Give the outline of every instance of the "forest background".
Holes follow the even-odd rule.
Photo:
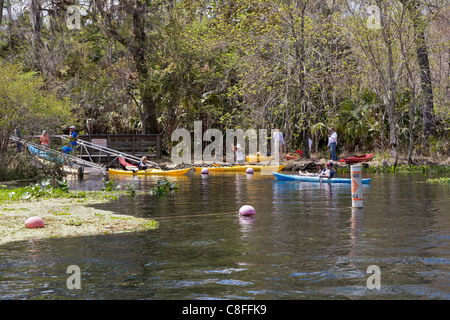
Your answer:
[[[164,152],[170,154],[172,132],[180,127],[193,130],[194,121],[201,120],[203,129],[271,129],[277,127],[284,133],[287,151],[301,149],[309,156],[306,142],[310,136],[313,141],[312,153],[326,152],[328,128],[337,128],[339,153],[380,152],[393,159],[402,153],[411,164],[417,156],[447,157],[450,152],[449,134],[450,114],[450,43],[449,2],[442,0],[316,0],[89,0],[0,0],[0,77],[0,163],[7,164],[9,137],[19,127],[24,136],[40,134],[45,128],[50,134],[58,134],[75,124],[80,134],[163,133]]]

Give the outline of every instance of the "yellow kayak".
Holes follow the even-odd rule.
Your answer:
[[[247,168],[251,168],[255,171],[267,170],[267,171],[271,170],[275,172],[280,171],[285,167],[285,165],[273,166],[268,166],[246,165],[236,165],[234,166],[219,166],[207,167],[207,169],[211,172],[246,172]],[[201,173],[201,170],[205,168],[203,167],[194,167],[194,168],[196,172]]]
[[[111,174],[118,175],[163,175],[176,176],[180,176],[186,174],[190,169],[191,168],[186,168],[184,169],[167,170],[155,169],[139,170],[135,171],[129,170],[122,170],[110,169],[107,171]]]
[[[251,155],[246,157],[246,161],[249,163],[256,163],[268,161],[275,159],[275,156],[265,156],[257,154],[258,155]]]

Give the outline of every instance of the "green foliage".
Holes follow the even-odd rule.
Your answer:
[[[443,177],[439,178],[431,179],[431,178],[426,180],[427,183],[430,184],[437,184],[446,185],[450,185],[450,178],[448,177]]]
[[[65,197],[69,196],[69,190],[66,181],[57,181],[57,186],[52,186],[51,181],[49,180],[44,180],[40,183],[31,184],[27,186],[13,189],[0,189],[0,202],[7,201],[29,200],[34,199],[45,198],[49,197],[56,198]]]
[[[125,184],[126,190],[132,198],[133,197],[136,195],[136,188],[133,184],[129,183],[127,183]]]
[[[70,191],[66,181],[57,181],[52,184],[49,180],[44,180],[40,183],[31,184],[27,186],[15,188],[8,188],[5,186],[0,186],[0,203],[14,201],[27,201],[52,198],[64,198],[79,199],[78,202],[82,202],[85,199],[98,199],[107,200],[109,199],[114,200],[118,198],[117,193],[113,192],[116,185],[112,186],[110,189],[106,188],[101,191]]]
[[[406,150],[412,137],[415,151],[436,156],[449,154],[449,124],[447,77],[433,77],[433,93],[436,133],[430,140],[422,135],[422,109],[424,98],[420,85],[412,86],[420,77],[422,70],[418,64],[419,31],[426,31],[430,64],[435,75],[445,74],[448,48],[440,26],[431,23],[445,11],[445,1],[433,2],[433,13],[418,7],[419,19],[413,22],[412,6],[403,6],[397,0],[379,1],[384,17],[382,30],[367,28],[368,17],[364,3],[355,2],[350,5],[309,1],[252,0],[234,1],[147,1],[129,0],[123,7],[108,1],[100,1],[88,9],[88,16],[81,17],[82,27],[78,30],[68,30],[60,7],[56,5],[54,14],[46,16],[49,23],[37,34],[30,32],[30,13],[27,6],[17,9],[17,13],[0,34],[0,57],[4,58],[0,71],[0,152],[4,155],[8,135],[19,125],[26,134],[34,134],[45,128],[58,131],[69,121],[90,134],[106,133],[119,134],[155,131],[164,133],[163,146],[170,153],[172,131],[182,127],[191,129],[194,120],[201,120],[210,128],[271,128],[278,125],[285,134],[289,149],[296,149],[303,144],[303,133],[309,130],[321,150],[326,143],[328,127],[336,126],[339,136],[339,145],[350,151],[357,147],[361,150],[385,149],[389,142],[389,127],[393,128],[399,139],[399,150]],[[387,107],[391,91],[396,100],[391,113]],[[395,79],[395,88],[390,87],[389,78],[393,72]],[[154,117],[156,121],[150,125],[145,122]]]
[[[150,192],[150,194],[155,195],[165,195],[168,193],[178,190],[179,186],[173,182],[171,182],[166,179],[161,179],[163,180],[158,180],[158,181],[157,185],[152,188]]]
[[[67,193],[69,192],[69,188],[67,182],[67,180],[57,180],[57,188],[63,192]]]
[[[362,165],[362,172],[365,173],[421,173],[425,174],[432,173],[438,173],[443,174],[450,173],[450,167],[445,165],[441,166],[420,165],[416,165],[382,166],[384,165],[378,166],[374,166]],[[334,170],[339,173],[350,173],[350,166],[343,167],[337,168]]]
[[[67,99],[59,99],[52,90],[45,89],[44,78],[33,71],[25,72],[21,66],[0,60],[0,152],[6,152],[7,148],[8,137],[12,134],[16,128],[21,128],[24,136],[28,132],[30,133],[38,130],[56,128],[64,122],[66,122],[70,113],[70,106]]]
[[[116,183],[115,180],[111,179],[107,181],[106,182],[103,178],[102,183],[105,185],[102,188],[103,191],[112,192],[112,191],[116,191],[122,187]]]

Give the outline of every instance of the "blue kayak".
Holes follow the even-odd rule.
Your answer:
[[[351,179],[349,178],[320,178],[317,176],[310,176],[296,175],[284,174],[273,172],[272,172],[276,179],[282,181],[299,181],[312,182],[333,183],[338,183],[351,184]],[[369,178],[367,179],[362,179],[362,183],[365,184],[369,184],[369,183],[371,179]]]
[[[55,162],[57,161],[61,161],[62,163],[62,160],[55,152],[45,151],[37,148],[30,145],[28,145],[29,151],[30,149],[31,154],[35,155],[43,159]]]

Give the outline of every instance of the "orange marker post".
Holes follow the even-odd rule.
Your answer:
[[[351,180],[352,202],[352,207],[357,208],[363,208],[362,184],[361,165],[359,164],[354,164],[356,165],[351,165]]]

